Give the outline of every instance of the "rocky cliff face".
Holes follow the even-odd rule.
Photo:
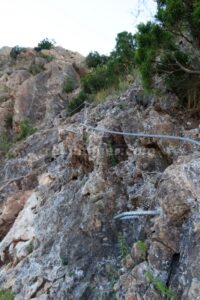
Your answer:
[[[150,100],[147,105],[142,90],[134,84],[122,95],[97,105],[92,105],[71,117],[67,117],[65,109],[71,96],[62,91],[66,77],[72,79],[76,89],[79,85],[80,76],[85,70],[83,58],[77,54],[58,48],[45,52],[40,56],[31,50],[19,56],[16,62],[10,61],[8,49],[1,49],[0,106],[0,131],[9,134],[17,133],[21,121],[27,117],[38,130],[24,140],[18,141],[12,146],[10,157],[2,154],[0,173],[0,284],[2,289],[12,289],[16,300],[33,299],[44,300],[87,299],[123,299],[130,300],[175,298],[186,300],[200,299],[200,162],[199,147],[191,144],[167,140],[136,138],[96,132],[83,128],[82,123],[118,131],[131,132],[160,133],[190,137],[197,140],[200,138],[198,120],[191,119],[186,115],[178,113],[176,100],[171,94]],[[160,215],[156,217],[144,217],[121,221],[114,220],[114,216],[121,211],[159,209]],[[37,75],[30,74],[30,66],[34,64],[43,66]],[[12,117],[12,126],[5,128],[5,122],[8,115]],[[54,56],[53,60],[48,63],[48,56]]]

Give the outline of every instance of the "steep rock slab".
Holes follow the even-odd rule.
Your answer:
[[[199,157],[190,157],[180,158],[178,162],[173,166],[168,168],[163,175],[158,191],[158,199],[163,212],[163,217],[158,220],[155,225],[155,232],[153,236],[153,240],[156,240],[164,246],[162,253],[165,255],[167,248],[172,250],[171,258],[168,261],[169,267],[167,271],[169,276],[168,281],[170,282],[171,286],[177,289],[177,293],[181,299],[194,299],[194,281],[198,279],[200,275],[199,270],[200,259],[199,255],[200,251],[200,229],[199,231],[200,221],[199,215],[200,209],[200,161]],[[151,264],[154,266],[158,251],[152,251],[151,257],[149,259]],[[163,256],[163,262],[154,267],[158,270],[164,271],[163,266],[164,262],[167,263]],[[172,260],[176,260],[176,269],[170,269],[175,262]],[[162,255],[159,255],[160,259],[156,261],[162,261]],[[181,272],[185,269],[184,273]]]
[[[51,124],[55,116],[62,110],[66,107],[67,101],[67,96],[65,93],[63,96],[63,87],[64,81],[68,78],[74,82],[74,88],[78,87],[78,82],[79,78],[77,74],[72,65],[63,61],[53,61],[46,65],[46,71],[42,72],[37,75],[32,77],[24,82],[19,88],[16,95],[14,107],[14,119],[15,127],[22,120],[26,118],[30,119],[33,124],[39,124],[45,122],[46,125]]]
[[[0,285],[5,288],[12,288],[16,295],[17,300],[32,299],[85,299],[89,300],[110,299],[113,295],[113,282],[121,275],[118,286],[116,287],[118,299],[161,299],[144,273],[149,271],[172,287],[172,281],[178,282],[180,257],[186,265],[189,249],[185,256],[179,250],[188,238],[191,231],[187,225],[191,215],[197,217],[190,204],[194,202],[194,198],[191,185],[195,183],[198,167],[192,172],[189,166],[191,160],[198,161],[198,156],[189,156],[177,162],[174,158],[182,152],[181,144],[177,143],[175,153],[167,150],[174,148],[169,140],[163,147],[157,141],[150,139],[146,141],[141,138],[118,138],[106,133],[99,133],[83,129],[80,125],[84,119],[83,111],[71,118],[63,119],[58,115],[52,124],[48,123],[42,131],[40,127],[37,132],[13,148],[16,157],[5,163],[0,171],[2,205],[6,205],[6,199],[15,193],[27,191],[31,180],[24,181],[34,175],[36,179],[33,193],[28,199],[0,244],[1,256]],[[122,96],[89,108],[87,122],[92,125],[120,131],[136,132],[141,131],[160,130],[163,134],[167,129],[171,132],[176,129],[183,133],[182,125],[165,113],[158,113],[152,107],[145,108],[137,105],[128,91]],[[114,215],[127,210],[156,208],[161,205],[163,214],[157,219],[144,218],[121,223],[113,220]],[[133,251],[123,260],[122,267],[119,266],[119,247],[118,236],[122,231],[130,246],[145,238],[148,246],[145,255],[138,255]],[[197,269],[184,292],[191,297],[195,295],[198,284]],[[183,177],[183,164],[189,167],[188,178]],[[58,91],[53,79],[49,86]],[[183,187],[190,179],[191,183],[187,188]],[[176,192],[181,184],[180,193]],[[173,208],[173,196],[176,200]],[[181,284],[177,292],[181,293]],[[164,170],[170,165],[162,177]],[[153,222],[155,229],[151,229]],[[50,125],[55,127],[49,129]]]
[[[115,288],[117,292],[118,299],[129,299],[131,296],[137,299],[144,296],[144,299],[164,299],[161,288],[156,288],[155,280],[159,279],[161,284],[166,285],[166,292],[170,293],[174,292],[178,299],[189,300],[193,300],[199,297],[199,286],[200,244],[200,220],[199,216],[200,208],[200,160],[199,156],[194,154],[193,156],[179,158],[176,164],[170,165],[163,174],[158,186],[156,200],[161,209],[161,216],[155,219],[154,224],[151,230],[152,232],[147,241],[150,246],[148,250],[145,265],[144,271],[141,263],[130,271],[132,276],[125,272],[120,278]],[[148,276],[154,278],[151,282],[148,278]],[[141,274],[144,276],[141,280]]]

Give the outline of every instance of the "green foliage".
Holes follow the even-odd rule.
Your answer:
[[[24,120],[20,122],[20,126],[19,139],[24,139],[32,134],[37,130],[33,128],[29,120],[28,119],[24,119]]]
[[[110,56],[101,55],[97,52],[92,52],[87,56],[86,61],[87,65],[93,68],[92,71],[87,74],[83,77],[81,81],[82,89],[85,93],[90,94],[96,94],[102,90],[106,90],[112,87],[117,89],[121,81],[133,70],[134,64],[135,42],[134,37],[132,34],[125,31],[118,34],[116,41],[116,45],[114,50]]]
[[[63,266],[69,265],[68,264],[69,262],[67,257],[65,256],[60,256],[61,261]]]
[[[117,280],[119,276],[118,273],[117,268],[110,264],[107,264],[105,268],[106,268],[106,274],[111,285],[111,287],[113,287]]]
[[[144,241],[138,240],[140,241],[137,241],[136,245],[141,252],[141,253],[145,255],[148,249],[148,247]]]
[[[124,237],[122,233],[119,233],[118,236],[118,242],[119,250],[121,258],[123,258],[129,254],[130,250],[125,238]]]
[[[126,31],[125,31],[118,34],[116,39],[116,43],[115,50],[111,53],[111,57],[120,70],[122,72],[126,74],[127,74],[132,71],[133,68],[135,64],[134,58],[135,50],[135,40],[134,36],[130,33]]]
[[[146,24],[140,24],[138,27],[138,32],[135,36],[137,41],[137,49],[135,53],[135,59],[141,73],[144,85],[144,87],[148,90],[152,89],[153,85],[153,76],[156,72],[156,58],[160,52],[160,47],[167,48],[172,48],[173,42],[172,35],[162,31],[158,24],[153,23],[149,22]]]
[[[33,241],[31,241],[27,247],[27,250],[29,254],[33,252],[34,248]]]
[[[177,94],[181,100],[182,104],[187,104],[188,108],[193,108],[197,107],[200,95],[200,76],[196,74],[191,74],[180,69],[176,63],[176,59],[183,65],[191,63],[195,65],[195,59],[193,59],[192,55],[186,55],[185,53],[178,51],[174,52],[175,57],[169,53],[164,55],[166,56],[161,57],[160,66],[157,67],[157,73],[162,75],[164,71],[166,74],[167,72],[171,73],[171,76],[165,76],[165,83],[167,88]],[[197,66],[197,61],[196,64]]]
[[[177,25],[185,21],[186,9],[187,9],[184,2],[187,2],[182,0],[171,1],[173,0],[165,1],[158,1],[158,6],[157,19],[163,23],[169,26],[174,26],[175,24]]]
[[[95,52],[90,52],[86,58],[86,63],[89,68],[95,68],[99,65],[103,65],[103,64],[107,63],[108,59],[109,59],[108,56],[104,55],[100,55],[97,51],[93,51]]]
[[[55,58],[55,56],[51,55],[42,54],[42,57],[48,61],[46,62],[50,62],[54,60]]]
[[[113,144],[111,143],[108,144],[109,155],[109,159],[111,163],[111,164],[113,167],[117,165],[118,164],[118,160],[115,153],[115,148]]]
[[[200,45],[200,34],[199,30],[200,18],[199,19],[200,13],[200,5],[199,0],[190,0],[192,1],[184,0],[164,0],[166,1],[157,0],[158,5],[158,9],[156,17],[163,27],[163,29],[171,30],[175,35],[178,35],[184,38],[187,36],[191,38],[191,42],[198,45]]]
[[[43,71],[44,71],[44,69],[43,65],[39,64],[37,64],[33,63],[33,65],[32,63],[29,69],[29,71],[33,76],[34,74],[34,76]]]
[[[192,13],[192,17],[193,21],[196,25],[197,27],[200,26],[200,1],[198,0],[196,0],[194,3],[194,9]]]
[[[149,272],[145,272],[145,276],[149,279],[150,282],[152,282],[155,288],[162,296],[167,297],[170,299],[177,299],[177,297],[175,293],[169,288],[159,279],[155,278],[153,274]]]
[[[84,103],[85,101],[89,101],[90,100],[90,96],[84,92],[82,91],[81,91],[78,96],[74,97],[70,102],[68,106],[67,110],[70,115],[74,115],[73,114],[78,112],[79,111],[84,107]]]
[[[2,154],[7,154],[9,151],[11,147],[12,143],[9,137],[6,133],[2,133],[4,134],[1,134],[0,139],[0,152],[4,153]]]
[[[101,90],[104,89],[108,88],[108,87],[117,85],[119,81],[119,78],[112,73],[110,68],[106,65],[102,66],[100,66],[96,68],[93,72],[88,73],[85,77],[82,78],[81,82],[83,90],[85,93],[92,94],[96,93]]]
[[[38,43],[37,47],[33,48],[36,49],[34,50],[38,52],[44,49],[48,49],[46,50],[52,49],[55,44],[55,41],[54,40],[50,40],[47,38],[44,39]]]
[[[128,106],[126,103],[120,103],[118,107],[122,110],[126,110]]]
[[[107,96],[114,91],[118,91],[124,88],[125,77],[132,71],[134,63],[132,61],[134,57],[135,46],[134,41],[133,35],[127,32],[123,32],[118,35],[116,42],[116,47],[109,57],[104,55],[101,55],[97,52],[90,52],[86,59],[87,66],[93,69],[91,71],[81,78],[81,84],[82,90],[78,96],[72,99],[73,100],[69,103],[68,110],[69,114],[80,111],[84,106],[84,101],[101,101],[102,96]],[[73,83],[66,79],[62,90],[68,93],[72,92],[74,88]],[[113,166],[118,162],[114,162],[114,157],[111,153],[111,160]]]
[[[138,67],[141,73],[145,89],[153,89],[155,85],[154,78],[158,76],[163,79],[167,89],[175,93],[183,103],[187,103],[189,108],[197,108],[200,97],[200,60],[199,56],[200,46],[200,33],[199,29],[200,21],[200,4],[199,0],[157,0],[158,7],[156,17],[156,22],[150,22],[138,25],[138,31],[135,36],[136,42],[136,48],[135,59]]]
[[[64,81],[63,88],[63,92],[69,93],[73,92],[73,91],[75,88],[75,84],[73,80],[71,78],[67,77]]]
[[[10,52],[10,57],[16,60],[18,55],[21,53],[26,51],[26,49],[22,47],[18,46],[16,46],[12,48]]]
[[[6,153],[6,159],[9,159],[7,160],[12,159],[13,159],[17,156],[10,150]]]
[[[0,300],[14,300],[14,294],[11,289],[1,289],[0,292]]]

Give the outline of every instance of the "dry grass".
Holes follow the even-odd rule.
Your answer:
[[[116,87],[114,87],[114,86],[107,89],[104,89],[98,92],[95,96],[95,103],[101,103],[110,98],[112,98],[116,96],[118,96],[122,93],[129,87],[130,83],[131,82],[125,81],[120,81],[119,85]]]

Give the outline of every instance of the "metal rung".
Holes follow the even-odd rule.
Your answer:
[[[119,219],[120,220],[132,219],[137,218],[143,216],[156,216],[160,215],[161,211],[158,209],[154,209],[156,210],[142,210],[132,211],[124,212],[119,214],[114,217],[115,220]]]

